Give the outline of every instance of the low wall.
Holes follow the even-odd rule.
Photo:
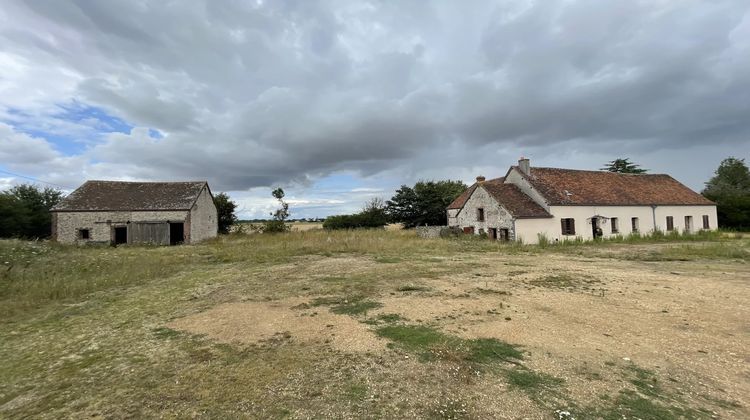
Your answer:
[[[440,238],[442,229],[447,229],[447,226],[419,226],[421,227],[416,227],[416,231],[418,236],[422,238]]]

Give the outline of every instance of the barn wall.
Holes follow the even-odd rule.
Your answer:
[[[475,234],[479,234],[480,230],[487,233],[489,228],[508,229],[512,240],[514,236],[514,227],[512,217],[484,188],[480,187],[475,189],[465,204],[462,210],[454,217],[449,217],[449,226],[456,226],[462,229],[466,227],[473,227]],[[477,221],[477,209],[484,208],[484,221]]]
[[[217,211],[212,198],[207,189],[204,187],[190,213],[190,224],[189,228],[190,236],[190,242],[195,243],[207,239],[216,237],[218,232],[218,218]]]
[[[117,225],[124,225],[128,222],[149,221],[163,221],[182,222],[186,220],[188,211],[147,211],[131,212],[56,212],[56,237],[58,242],[65,243],[100,242],[108,244],[111,240],[111,227]],[[89,241],[78,239],[78,229],[89,229],[90,237]]]

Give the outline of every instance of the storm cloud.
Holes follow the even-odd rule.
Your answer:
[[[596,169],[609,159],[627,156],[656,172],[668,172],[698,190],[724,156],[748,157],[750,145],[750,5],[745,1],[496,1],[492,2],[350,1],[286,1],[245,2],[73,1],[3,2],[0,20],[0,167],[73,187],[86,178],[149,179],[208,179],[215,190],[236,191],[240,198],[274,185],[288,185],[306,197],[297,200],[333,212],[355,205],[341,193],[326,202],[318,181],[345,173],[359,186],[388,196],[397,185],[423,178],[471,179],[475,175],[499,176],[522,154],[532,157],[532,164]],[[248,205],[248,215],[267,211]]]

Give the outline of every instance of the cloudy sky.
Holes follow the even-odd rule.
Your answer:
[[[750,4],[747,0],[543,1],[228,1],[114,1],[5,0],[0,7],[0,189],[33,178],[71,189],[87,179],[159,180],[208,180],[214,192],[227,191],[240,205],[242,217],[264,217],[274,205],[270,187],[285,187],[294,218],[355,211],[370,197],[389,198],[399,185],[422,179],[458,179],[470,183],[476,175],[500,176],[523,154],[533,165],[593,169],[617,157],[629,157],[652,172],[667,173],[699,191],[724,157],[750,158]]]

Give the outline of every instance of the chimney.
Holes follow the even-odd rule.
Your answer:
[[[518,166],[520,170],[520,171],[526,175],[530,175],[530,163],[529,159],[522,157],[521,157],[518,162]]]
[[[481,175],[479,176],[477,176],[476,179],[477,183],[481,184],[482,183],[485,181],[485,177]]]

